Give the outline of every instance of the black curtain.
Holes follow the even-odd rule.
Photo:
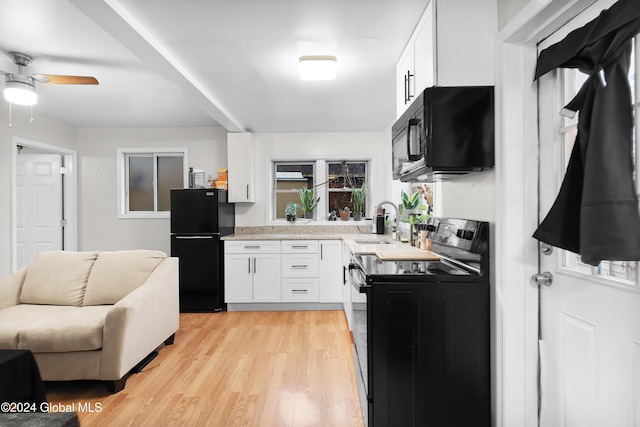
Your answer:
[[[561,41],[542,51],[538,58],[535,79],[556,68],[576,68],[589,76],[577,95],[565,108],[579,113],[577,137],[560,191],[550,211],[532,237],[549,244],[580,254],[583,262],[597,266],[601,260],[640,260],[640,213],[633,175],[633,110],[628,76],[633,37],[640,32],[640,0],[620,0],[583,27],[572,32]]]

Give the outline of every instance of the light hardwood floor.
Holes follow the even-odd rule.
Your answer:
[[[124,390],[114,395],[108,393],[103,382],[47,382],[47,400],[52,404],[74,405],[75,409],[86,409],[78,413],[82,426],[264,426],[284,427],[329,426],[346,427],[363,425],[355,380],[352,344],[343,311],[284,311],[269,312],[182,313],[174,344],[161,349],[158,356],[143,371],[130,377]],[[102,406],[101,412],[88,412],[88,408],[95,409]]]

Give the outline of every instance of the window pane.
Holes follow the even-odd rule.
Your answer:
[[[300,204],[299,190],[303,188],[314,188],[314,163],[276,163],[275,184],[275,213],[274,217],[277,219],[286,219],[285,208],[289,202]],[[298,216],[302,216],[303,212],[297,211]]]
[[[183,178],[184,174],[183,169],[183,158],[180,156],[159,156],[157,159],[157,179],[158,183],[157,187],[158,195],[158,211],[170,211],[170,189],[175,188],[183,188]]]
[[[328,162],[327,166],[329,183],[328,188],[328,211],[334,210],[338,211],[348,207],[352,212],[354,209],[351,200],[351,189],[355,187],[359,188],[366,180],[366,162]],[[367,208],[366,199],[362,211],[366,216]]]
[[[153,157],[139,157],[129,156],[129,211],[154,211],[153,166]]]

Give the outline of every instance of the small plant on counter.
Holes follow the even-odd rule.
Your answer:
[[[305,218],[313,218],[313,212],[316,206],[321,197],[315,198],[315,189],[302,188],[299,192],[301,202],[300,207],[304,214]]]
[[[286,220],[292,223],[295,222],[295,221],[297,217],[297,213],[298,205],[294,202],[289,202],[285,208]]]
[[[359,221],[363,213],[364,204],[366,196],[366,188],[364,182],[360,188],[356,187],[352,188],[351,198],[351,202],[353,206],[354,211],[354,220]]]
[[[348,221],[351,212],[349,207],[345,207],[344,209],[340,211],[340,216],[342,221]]]
[[[401,198],[402,204],[403,209],[417,209],[420,203],[420,194],[421,193],[417,192],[414,193],[410,196],[402,190],[401,194]]]

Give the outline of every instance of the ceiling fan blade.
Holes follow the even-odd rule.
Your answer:
[[[34,79],[41,83],[48,84],[78,84],[95,85],[99,84],[98,80],[94,77],[90,76],[74,76],[62,75],[40,74],[33,74]]]

